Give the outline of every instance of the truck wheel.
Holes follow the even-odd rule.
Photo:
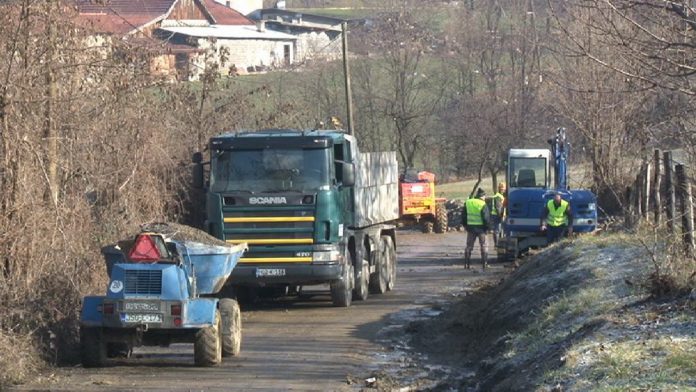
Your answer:
[[[214,325],[202,328],[195,334],[194,349],[194,361],[196,366],[213,366],[219,364],[222,360],[222,346],[220,329],[221,323],[220,311],[216,309]]]
[[[441,234],[447,232],[448,226],[448,221],[447,210],[444,204],[439,203],[436,208],[436,218],[434,226],[434,232]]]
[[[84,368],[103,367],[106,360],[107,354],[107,346],[104,340],[102,329],[97,327],[81,327],[80,332],[80,339],[81,361]]]
[[[388,245],[385,239],[386,236],[382,236],[380,239],[379,252],[375,261],[376,270],[370,277],[370,292],[376,294],[384,294],[388,289],[388,285],[390,276],[388,250]]]
[[[330,288],[332,302],[335,307],[348,307],[351,305],[352,297],[352,291],[354,280],[354,269],[351,263],[344,264],[344,269],[342,279],[331,283]]]
[[[359,270],[356,269],[355,283],[355,287],[354,292],[356,300],[360,300],[362,301],[367,300],[370,292],[370,268],[369,264],[366,260],[362,260],[360,264],[361,266]]]
[[[393,242],[391,236],[385,235],[381,237],[382,239],[384,248],[386,252],[385,256],[387,260],[388,269],[387,290],[391,291],[395,287],[397,271],[397,260]]]
[[[428,220],[424,220],[422,223],[422,232],[428,234],[433,233],[434,228],[434,224],[433,222]]]
[[[222,330],[221,329],[222,348],[222,357],[233,356],[238,356],[241,350],[242,332],[241,310],[236,300],[227,298],[222,298],[219,303],[219,307],[221,316]]]

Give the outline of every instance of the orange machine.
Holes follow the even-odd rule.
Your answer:
[[[422,171],[417,173],[408,173],[401,178],[399,190],[399,195],[400,221],[405,224],[408,223],[421,223],[423,232],[430,233],[434,231],[438,233],[443,233],[447,231],[447,212],[444,204],[445,198],[435,198],[435,174],[428,172]]]

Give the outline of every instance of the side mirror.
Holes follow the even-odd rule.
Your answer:
[[[196,164],[198,164],[202,162],[203,160],[203,154],[200,152],[195,152],[192,156],[192,162]]]
[[[355,167],[353,163],[342,162],[342,186],[353,186],[355,183]]]
[[[196,189],[204,189],[204,167],[202,163],[196,162],[192,169],[192,186]],[[194,156],[195,158],[195,153]]]

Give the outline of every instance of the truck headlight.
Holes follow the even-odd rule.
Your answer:
[[[588,209],[592,211],[596,210],[596,203],[589,203],[588,205]]]
[[[330,250],[332,251],[327,251],[313,252],[312,261],[316,263],[326,263],[339,260],[340,252],[337,250]]]

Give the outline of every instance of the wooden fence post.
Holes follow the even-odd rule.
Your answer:
[[[682,231],[687,253],[692,256],[696,248],[696,244],[694,240],[694,227],[693,204],[691,184],[686,172],[684,165],[679,164],[675,166],[675,172],[678,185],[678,191],[681,209],[682,225]]]
[[[632,202],[633,198],[633,190],[631,186],[626,187],[625,196],[624,218],[624,222],[627,228],[632,227],[632,220],[633,206]]]
[[[654,170],[653,191],[654,221],[655,224],[658,228],[661,224],[661,212],[662,208],[661,203],[661,194],[660,196],[661,188],[661,167],[660,165],[661,153],[659,149],[655,149],[654,152],[654,163],[653,161]]]
[[[674,221],[675,217],[675,208],[676,200],[674,183],[672,153],[671,151],[665,151],[664,154],[665,182],[667,192],[666,207],[668,228],[672,233],[676,233],[676,226]]]
[[[642,216],[645,221],[648,221],[649,215],[650,203],[650,192],[651,178],[650,174],[651,170],[651,165],[649,159],[646,159],[641,174],[643,180],[642,187],[643,198],[641,203],[643,207],[642,212]]]
[[[634,187],[635,191],[636,197],[634,201],[635,205],[635,216],[636,220],[640,220],[642,216],[643,212],[642,205],[644,188],[643,184],[642,167],[638,174],[637,174]]]

